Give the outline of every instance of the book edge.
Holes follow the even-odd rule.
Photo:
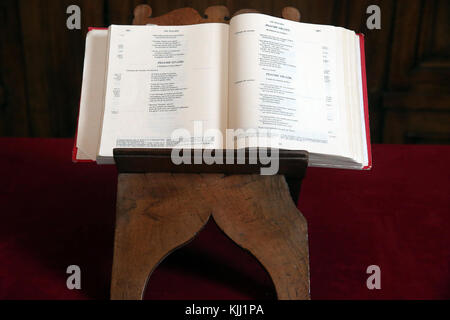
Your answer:
[[[358,34],[360,44],[361,60],[361,69],[362,77],[363,93],[364,115],[366,135],[366,139],[368,158],[368,165],[361,168],[364,170],[370,170],[372,167],[372,155],[370,137],[370,127],[368,102],[367,79],[366,72],[365,49],[364,41],[365,37],[363,33]]]
[[[77,141],[79,126],[79,118],[80,114],[81,100],[79,102],[77,120],[77,125],[75,133],[73,149],[72,150],[72,162],[75,163],[87,163],[96,162],[95,160],[81,159],[77,159],[78,152]],[[99,27],[88,27],[88,34],[90,31],[97,30],[106,30],[109,28]],[[80,98],[81,96],[81,91],[80,93]]]

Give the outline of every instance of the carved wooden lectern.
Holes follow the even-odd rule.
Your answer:
[[[291,179],[291,191],[296,197],[308,163],[308,152],[279,150],[279,175],[261,176],[257,165],[224,165],[172,165],[169,150],[129,149],[114,149],[114,156],[119,172],[118,183],[116,225],[111,290],[111,299],[142,299],[149,276],[165,257],[194,238],[211,217],[219,228],[238,245],[252,253],[265,268],[271,277],[276,289],[278,299],[309,299],[309,269],[307,223],[291,197],[286,179]],[[134,24],[182,25],[209,22],[227,22],[229,18],[228,8],[221,6],[208,7],[203,18],[192,8],[179,9],[159,17],[151,18],[151,7],[141,4],[135,10]],[[299,21],[300,15],[297,9],[288,7],[283,10],[282,16],[287,19]],[[237,14],[253,10],[240,10]],[[249,156],[248,149],[245,156]]]

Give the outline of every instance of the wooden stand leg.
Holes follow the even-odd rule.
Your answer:
[[[148,277],[161,261],[174,250],[193,239],[197,233],[207,222],[211,212],[206,203],[200,206],[199,191],[206,182],[213,179],[215,175],[208,175],[202,180],[200,175],[144,174],[119,174],[118,183],[116,225],[111,290],[111,299],[124,299],[141,300],[143,296]]]
[[[271,277],[277,292],[278,300],[288,300],[309,299],[309,263],[308,252],[307,223],[292,201],[284,176],[235,175],[227,178],[221,189],[221,194],[213,214],[215,220],[219,227],[235,242],[252,253],[266,269]]]
[[[293,204],[284,176],[237,175],[225,176],[221,174],[175,174],[153,173],[151,174],[120,174],[118,184],[116,229],[111,291],[111,299],[142,299],[148,277],[160,262],[174,250],[190,241],[207,222],[211,214],[220,228],[235,242],[252,253],[262,264],[272,277],[279,299],[309,299],[309,280],[307,230],[306,221]]]

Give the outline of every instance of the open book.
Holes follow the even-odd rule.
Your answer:
[[[74,154],[75,161],[92,160],[101,163],[113,163],[113,148],[189,148],[222,149],[253,147],[268,147],[291,150],[307,150],[310,154],[310,165],[341,168],[366,169],[371,167],[363,36],[339,27],[300,23],[261,14],[249,13],[233,17],[229,24],[213,23],[184,26],[137,26],[113,25],[108,29],[92,29],[87,35],[84,71],[77,136]]]

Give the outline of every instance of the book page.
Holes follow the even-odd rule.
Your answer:
[[[204,140],[183,141],[179,143],[199,142],[208,148],[221,147],[222,143],[216,135],[207,133],[209,129],[224,130],[227,122],[228,72],[228,25],[214,23],[186,26],[111,26],[110,30],[108,66],[104,108],[102,134],[99,153],[99,157],[111,157],[113,148],[170,148],[175,146],[171,136],[175,130],[185,130],[193,136],[205,136]]]
[[[229,110],[228,126],[235,129],[244,129],[255,128],[263,134],[269,134],[271,146],[286,149],[303,149],[313,152],[341,155],[343,149],[341,140],[346,124],[340,121],[339,104],[342,99],[339,88],[337,59],[339,48],[337,41],[337,28],[330,26],[313,25],[295,22],[260,14],[243,14],[233,18],[230,23]],[[256,145],[262,146],[261,140]]]
[[[76,145],[77,149],[76,160],[91,160],[95,161],[98,150],[101,132],[100,133],[103,110],[103,94],[105,90],[105,84],[106,60],[108,48],[108,30],[92,30],[87,33],[83,74],[82,91],[80,101],[80,110],[78,118],[78,123]]]

